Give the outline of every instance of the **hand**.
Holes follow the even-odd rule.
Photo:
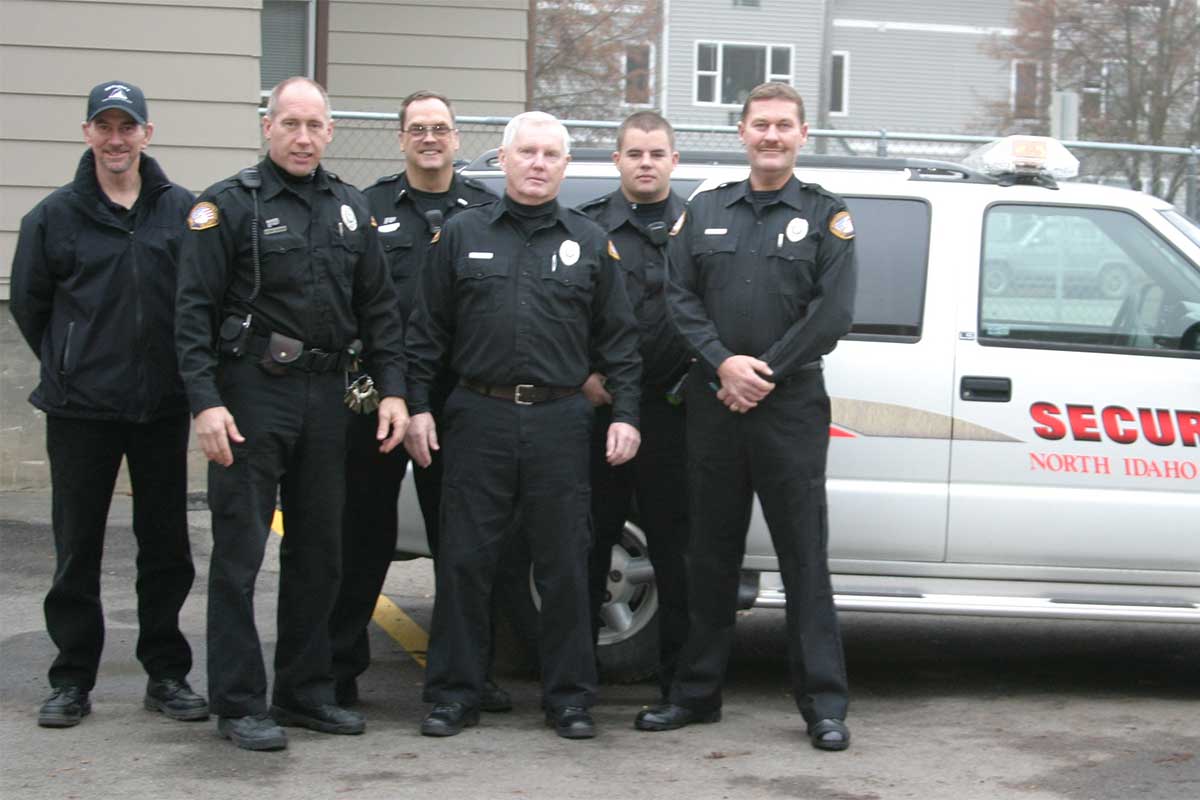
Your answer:
[[[627,423],[619,422],[614,422],[608,427],[606,445],[606,462],[614,467],[627,462],[635,456],[640,445],[640,433],[636,427]]]
[[[245,442],[245,438],[240,434],[233,417],[223,405],[206,409],[195,416],[194,424],[196,436],[206,457],[211,461],[225,467],[229,466],[234,462],[230,442],[241,444]]]
[[[581,388],[582,392],[591,403],[593,407],[612,404],[612,396],[605,388],[606,376],[599,373],[591,373]]]
[[[736,355],[728,358],[719,366],[717,372],[721,387],[716,396],[732,411],[743,414],[755,407],[775,388],[775,384],[764,379],[773,374],[768,364],[752,356]]]
[[[376,439],[381,442],[379,453],[389,453],[403,440],[410,421],[406,403],[404,398],[389,396],[381,400],[378,410],[378,424]]]
[[[404,436],[404,446],[414,463],[423,468],[428,467],[432,461],[432,451],[440,450],[434,418],[430,412],[422,412],[411,417],[407,430]]]

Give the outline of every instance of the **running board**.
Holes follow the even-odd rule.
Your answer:
[[[1000,617],[1191,623],[1200,625],[1200,605],[1183,602],[1106,602],[1094,600],[941,594],[834,593],[835,605],[841,611],[856,611]],[[754,605],[766,608],[785,608],[785,596],[782,589],[761,588]]]

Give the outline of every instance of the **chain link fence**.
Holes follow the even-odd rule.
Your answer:
[[[1167,176],[1177,173],[1182,177],[1172,196],[1170,182],[1163,178],[1156,187],[1146,176],[1141,187],[1169,200],[1193,219],[1200,218],[1200,147],[1170,147],[1113,143],[1068,141],[1064,143],[1080,161],[1080,181],[1129,186],[1125,166],[1132,153],[1140,159],[1142,174],[1149,177],[1154,159],[1159,161],[1159,174]],[[397,113],[335,112],[336,134],[326,153],[325,163],[345,180],[362,188],[380,178],[403,170],[403,160],[397,135],[398,121]],[[812,129],[806,152],[835,155],[916,158],[959,162],[972,150],[996,137],[885,131],[852,131]],[[459,157],[468,161],[499,145],[507,117],[458,117],[461,146]],[[675,125],[677,145],[681,151],[741,151],[735,126],[692,125]],[[615,147],[616,121],[564,120],[576,147]]]

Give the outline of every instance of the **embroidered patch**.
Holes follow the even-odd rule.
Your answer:
[[[613,260],[617,261],[621,260],[620,256],[612,240],[608,240],[608,251],[609,255]]]
[[[829,229],[831,233],[841,239],[848,240],[854,238],[854,227],[849,212],[843,210],[834,215],[830,220]]]
[[[219,215],[217,207],[211,202],[205,201],[196,204],[188,215],[188,225],[191,230],[198,231],[214,227],[219,224]]]
[[[686,219],[686,210],[682,212],[673,225],[670,231],[670,236],[676,236],[681,231]]]

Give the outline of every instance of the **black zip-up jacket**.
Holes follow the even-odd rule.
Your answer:
[[[642,384],[653,392],[643,392],[643,398],[669,388],[685,373],[691,355],[685,343],[669,320],[666,307],[666,245],[653,243],[628,199],[618,190],[584,204],[579,208],[606,231],[618,249],[625,288],[639,325],[640,333],[640,351],[643,361]],[[683,211],[685,201],[672,191],[665,204],[663,239],[667,237],[667,230]]]
[[[190,216],[181,256],[176,331],[176,345],[193,415],[223,404],[217,384],[217,335],[225,315],[252,315],[251,329],[260,336],[275,332],[299,340],[307,348],[341,353],[358,336],[363,340],[365,364],[382,396],[405,396],[403,322],[379,242],[376,225],[363,194],[320,166],[314,172],[309,200],[289,184],[268,157],[256,165],[261,179],[258,220],[261,290],[252,303],[254,272],[251,225],[255,207],[251,192],[234,176],[215,184],[202,193]]]
[[[12,270],[10,308],[22,334],[41,362],[40,381],[29,398],[34,406],[54,416],[141,423],[188,410],[173,345],[174,306],[178,260],[193,194],[169,181],[156,160],[143,153],[140,158],[141,191],[132,211],[122,220],[110,207],[97,182],[94,155],[89,148],[81,158],[73,182],[54,191],[23,217]]]
[[[852,222],[844,201],[817,185],[803,183],[791,176],[774,201],[759,212],[753,207],[749,179],[725,184],[694,196],[670,233],[667,305],[674,324],[712,374],[727,357],[737,354],[754,356],[770,364],[776,382],[788,379],[833,350],[852,324],[857,273]]]

